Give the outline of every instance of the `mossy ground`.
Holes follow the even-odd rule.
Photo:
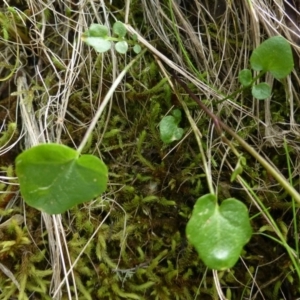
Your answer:
[[[101,23],[111,26],[116,18],[122,22],[127,16],[131,25],[161,53],[170,59],[173,64],[196,78],[193,83],[185,81],[210,109],[258,151],[272,162],[299,189],[298,69],[299,49],[294,44],[295,70],[288,80],[274,83],[272,100],[269,107],[263,102],[255,102],[247,91],[223,102],[217,101],[239,88],[237,77],[239,70],[248,67],[251,50],[268,37],[279,33],[295,44],[296,40],[285,25],[290,21],[287,16],[280,19],[282,12],[276,1],[270,0],[260,6],[241,1],[181,1],[180,7],[174,1],[128,1],[129,10],[125,9],[123,1],[102,2],[90,1],[74,3],[59,0],[47,5],[40,1],[12,1],[1,6],[1,82],[0,87],[1,151],[0,164],[2,175],[0,204],[2,223],[18,213],[24,216],[24,222],[13,221],[0,229],[0,299],[221,299],[223,293],[229,299],[296,299],[300,294],[297,273],[285,247],[278,241],[278,235],[271,221],[276,223],[299,261],[295,236],[299,230],[299,215],[292,210],[291,199],[270,175],[249,154],[237,148],[248,159],[243,176],[269,213],[269,218],[261,210],[261,206],[240,182],[230,182],[231,171],[237,160],[215,131],[211,122],[179,86],[172,87],[158,58],[150,50],[130,70],[115,92],[111,103],[102,116],[84,152],[99,155],[109,168],[109,186],[105,195],[75,208],[61,216],[49,217],[24,204],[18,192],[14,171],[14,159],[24,148],[31,147],[28,132],[32,131],[19,109],[21,99],[32,102],[33,115],[40,131],[39,141],[59,142],[75,148],[79,145],[88,125],[116,76],[135,54],[131,52],[124,56],[114,53],[99,55],[80,41],[81,34],[92,23]],[[182,110],[181,101],[185,102],[203,137],[202,142],[210,161],[212,179],[220,200],[235,197],[243,201],[249,208],[254,234],[235,267],[218,273],[207,270],[186,238],[185,227],[197,198],[208,192],[207,179],[199,150],[188,120],[184,115],[180,125],[187,133],[182,141],[166,146],[160,141],[158,125],[162,117],[175,107]],[[28,86],[26,90],[18,90],[17,81],[18,76],[25,76]],[[299,16],[289,10],[286,4],[280,7],[288,11],[292,20]],[[288,146],[288,151],[284,151],[284,138]],[[287,159],[291,164],[291,175],[287,166]],[[165,70],[171,71],[170,64]]]

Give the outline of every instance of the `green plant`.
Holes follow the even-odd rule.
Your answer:
[[[207,266],[212,269],[224,270],[230,268],[235,265],[245,244],[250,240],[252,233],[247,207],[239,200],[231,198],[224,200],[219,206],[216,195],[212,194],[206,194],[198,199],[194,207],[192,215],[186,227],[187,238],[195,247],[200,257]]]
[[[86,146],[89,142],[93,131],[103,111],[110,99],[113,92],[128,70],[139,58],[143,53],[142,51],[138,56],[129,63],[119,75],[108,92],[91,123],[77,151],[67,146],[52,143],[39,145],[25,151],[17,156],[16,161],[16,173],[19,180],[21,193],[26,203],[31,206],[44,212],[51,214],[61,214],[75,205],[91,200],[105,191],[108,177],[108,171],[106,166],[98,157],[91,155],[81,155]],[[107,36],[108,29],[104,25],[92,24],[90,28],[83,36],[83,40],[88,44],[92,46],[99,52],[105,52],[111,47],[111,41],[117,41],[116,46],[117,51],[123,53],[127,52],[125,37],[126,29],[122,23],[116,22],[113,28],[114,33],[119,38],[111,38]]]
[[[85,155],[79,156],[78,152],[66,146],[57,144],[42,144],[21,153],[16,160],[16,172],[18,176],[22,195],[26,203],[49,214],[56,214],[69,209],[75,205],[92,199],[105,191],[108,177],[108,171],[106,166],[98,157],[91,155]]]
[[[125,54],[128,50],[128,44],[133,45],[133,51],[138,54],[141,50],[140,46],[137,42],[136,36],[133,36],[131,40],[127,40],[125,37],[127,33],[126,27],[120,22],[118,21],[114,23],[112,30],[114,36],[109,36],[109,28],[106,26],[98,24],[91,24],[88,30],[82,35],[82,39],[85,43],[94,48],[97,52],[102,53],[108,51],[111,47],[114,42],[115,44],[115,48],[118,53]]]
[[[258,76],[254,79],[250,70],[248,69],[241,70],[239,73],[239,80],[243,87],[248,87],[252,85],[252,95],[256,98],[260,100],[266,99],[271,96],[271,87],[266,82],[262,82],[257,84],[253,84],[256,80],[258,78],[262,77],[266,72],[270,72],[274,78],[279,80],[284,78],[291,73],[294,67],[293,57],[291,47],[289,43],[283,37],[279,36],[274,36],[265,41],[256,48],[253,52],[250,58],[250,63],[252,69],[259,72]]]
[[[201,153],[206,172],[210,193],[199,198],[196,203],[191,217],[186,228],[186,233],[189,240],[196,249],[200,257],[207,266],[213,269],[222,270],[233,267],[237,261],[244,245],[249,241],[252,234],[249,217],[245,204],[237,199],[229,198],[225,200],[219,205],[216,193],[214,191],[204,152],[199,138],[200,134],[196,134]],[[257,77],[253,78],[250,70],[246,69],[239,72],[239,79],[244,87],[222,100],[230,99],[229,98],[252,85],[252,95],[258,99],[263,99],[268,98],[271,94],[271,89],[267,83],[261,83],[254,85],[255,81],[269,71],[276,79],[281,79],[287,76],[293,70],[293,60],[291,48],[288,42],[282,37],[272,37],[263,43],[256,49],[253,52],[250,59],[251,67],[256,71],[260,71]],[[246,159],[239,153],[231,142],[224,136],[223,131],[228,133],[239,142],[239,144],[263,165],[266,169],[290,194],[296,201],[300,202],[300,195],[286,179],[277,171],[249,145],[234,132],[207,108],[175,74],[174,77],[191,97],[197,102],[200,107],[213,121],[217,131],[232,150],[237,157],[238,161],[231,177],[231,181],[236,180],[242,173],[243,169],[246,165]],[[184,107],[191,124],[193,124],[184,103],[181,103]],[[288,250],[291,258],[293,260],[290,250]],[[194,128],[195,134],[199,129]]]
[[[178,127],[179,122],[180,124],[181,118],[181,111],[178,109],[176,109],[172,111],[172,115],[168,116],[166,116],[160,121],[159,126],[161,140],[165,143],[168,144],[176,140],[180,140],[181,139],[184,132],[184,130],[183,129]]]

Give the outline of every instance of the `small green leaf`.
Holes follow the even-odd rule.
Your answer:
[[[134,41],[138,41],[138,39],[137,34],[133,34],[132,37],[133,42]]]
[[[128,43],[125,41],[119,41],[121,42],[117,42],[115,45],[115,48],[117,52],[121,54],[125,54],[127,52],[128,48]]]
[[[192,216],[187,225],[186,230],[187,238],[196,249],[200,257],[208,268],[219,270],[224,270],[233,267],[238,260],[244,245],[250,240],[252,233],[247,207],[241,202],[233,198],[225,199],[220,206],[217,203],[216,195],[208,194],[199,198],[196,203],[193,210]]]
[[[139,44],[135,44],[133,48],[133,51],[137,54],[141,52],[141,46]]]
[[[84,36],[89,37],[107,37],[108,33],[108,28],[106,26],[98,24],[91,24],[89,28],[84,34]]]
[[[181,115],[182,117],[181,111],[178,109],[176,109],[172,111],[172,114],[177,125],[178,124],[179,124],[181,120]]]
[[[235,168],[231,176],[230,181],[233,182],[236,178],[238,175],[242,174],[243,170],[243,169],[246,165],[246,158],[244,156],[240,156],[237,163]]]
[[[123,23],[122,23],[118,21],[114,23],[113,28],[113,33],[121,38],[124,38],[127,32],[127,30]]]
[[[97,52],[102,53],[106,52],[107,51],[111,48],[111,42],[103,38],[99,37],[82,37],[82,40],[88,45],[93,47]]]
[[[98,24],[91,24],[88,30],[82,35],[81,39],[88,45],[93,47],[97,52],[102,53],[106,52],[107,51],[111,48],[111,41],[107,40],[109,39],[108,34],[108,29],[106,26]]]
[[[239,80],[241,84],[245,87],[247,87],[251,85],[252,81],[253,80],[251,71],[248,69],[244,69],[239,72]]]
[[[271,96],[271,88],[267,83],[263,82],[253,86],[252,89],[252,93],[253,97],[257,98],[258,100],[262,100],[267,98]]]
[[[270,38],[265,41],[254,50],[250,58],[251,68],[257,71],[262,71],[266,72],[269,71],[276,79],[280,79],[285,77],[290,74],[294,67],[293,56],[292,52],[291,47],[287,40],[281,36],[275,36]]]
[[[106,190],[108,175],[107,167],[100,159],[92,155],[83,155],[79,157],[76,151],[66,146],[57,144],[41,144],[23,152],[16,159],[16,171],[19,181],[21,193],[26,203],[33,207],[49,214],[61,214],[75,205],[91,200],[98,196]]]
[[[167,144],[173,142],[171,141],[179,140],[181,139],[184,132],[184,130],[183,129],[178,127],[179,122],[180,124],[181,118],[181,111],[177,109],[176,109],[172,112],[172,116],[167,116],[163,118],[159,124],[160,134],[160,136],[163,142]]]

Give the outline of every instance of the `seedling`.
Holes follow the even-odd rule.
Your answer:
[[[174,141],[179,140],[181,139],[184,132],[184,130],[183,129],[178,127],[179,122],[180,124],[181,118],[181,111],[178,109],[176,109],[172,111],[172,115],[166,116],[160,121],[159,127],[161,140],[165,143],[168,144]]]
[[[196,249],[200,257],[208,268],[222,270],[233,267],[237,261],[242,251],[244,245],[250,240],[252,232],[247,208],[244,203],[236,199],[231,198],[224,200],[220,205],[212,187],[210,175],[211,174],[207,173],[208,182],[210,187],[211,193],[204,195],[197,200],[193,210],[192,215],[187,225],[186,230],[187,238]],[[288,42],[283,37],[272,37],[263,43],[256,49],[253,52],[250,59],[252,69],[261,73],[253,79],[251,71],[247,69],[243,70],[239,73],[239,80],[243,86],[241,90],[252,86],[252,95],[258,99],[267,99],[271,94],[271,87],[265,82],[254,85],[255,80],[269,71],[277,80],[282,79],[291,73],[293,67],[293,58],[291,48]],[[208,109],[189,89],[175,74],[175,78],[186,91],[198,104],[213,121],[218,133],[222,135],[223,130],[230,134],[235,139],[267,169],[270,174],[290,193],[290,195],[299,201],[299,195],[291,185],[251,147]],[[229,146],[238,157],[238,161],[230,180],[233,181],[241,174],[246,163],[246,159],[236,151],[230,141],[223,137]],[[203,163],[206,164],[205,157],[203,157]],[[226,99],[233,95],[229,95]]]
[[[89,28],[82,36],[82,40],[88,45],[93,47],[97,52],[102,53],[107,52],[112,46],[113,43],[117,52],[121,54],[125,54],[128,50],[128,46],[129,44],[133,45],[133,51],[138,54],[141,50],[140,46],[137,42],[136,35],[130,40],[125,38],[127,31],[126,27],[120,22],[118,21],[114,23],[112,30],[113,32],[113,36],[109,36],[109,31],[108,27],[103,25],[97,24],[91,24]]]
[[[250,58],[251,68],[256,71],[260,71],[258,78],[265,74],[266,72],[270,72],[274,78],[279,80],[284,78],[291,73],[294,67],[293,57],[291,47],[285,38],[278,36],[274,36],[265,41],[254,50]],[[271,96],[271,87],[267,83],[263,82],[252,86],[252,95],[256,98],[260,100],[266,99]],[[239,80],[243,87],[249,87],[255,82],[256,78],[253,79],[251,71],[249,69],[245,69],[239,72]]]

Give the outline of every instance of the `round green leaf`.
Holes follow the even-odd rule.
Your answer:
[[[103,37],[103,38],[107,36],[108,34],[108,28],[106,26],[98,24],[91,24],[89,28],[84,34],[85,36],[94,37]]]
[[[114,23],[113,28],[113,32],[116,36],[117,35],[122,38],[126,36],[127,30],[123,23],[119,21],[118,21]]]
[[[286,77],[293,70],[294,66],[293,57],[291,47],[287,40],[281,36],[274,36],[265,41],[254,50],[250,58],[251,68],[258,71],[269,71],[276,79],[280,79]]]
[[[181,120],[181,114],[180,110],[177,109],[172,112],[172,116],[167,116],[163,118],[159,124],[160,136],[163,142],[167,144],[173,142],[171,141],[179,140],[181,139],[184,132],[184,130],[183,129],[178,127],[178,125]]]
[[[247,207],[241,202],[233,198],[226,199],[222,203],[220,207],[217,203],[216,195],[208,194],[199,198],[196,203],[193,210],[192,216],[188,223],[186,228],[187,238],[196,249],[200,257],[208,268],[219,270],[223,270],[233,267],[237,261],[244,245],[248,242],[252,234],[252,231],[249,219]]]
[[[106,38],[98,37],[87,37],[83,36],[82,39],[84,42],[90,46],[92,46],[97,52],[102,53],[106,52],[107,51],[111,48],[111,43],[110,41],[105,39]]]
[[[137,54],[141,52],[141,46],[139,44],[135,44],[133,48],[133,51]]]
[[[252,93],[253,97],[257,98],[258,100],[262,100],[267,98],[271,96],[271,88],[267,83],[263,82],[253,86],[252,89]]]
[[[127,52],[128,48],[128,43],[125,41],[119,41],[121,42],[117,42],[115,45],[115,48],[117,52],[121,54],[125,54]]]
[[[61,214],[75,205],[91,200],[98,196],[106,190],[108,175],[107,167],[100,159],[92,155],[83,155],[79,157],[75,150],[63,145],[55,144],[41,144],[23,152],[16,159],[16,171],[19,181],[21,193],[26,203],[31,206],[44,212],[51,214]]]
[[[248,69],[244,69],[239,72],[239,80],[241,84],[245,87],[247,87],[251,85],[252,81],[253,80],[251,71]]]

